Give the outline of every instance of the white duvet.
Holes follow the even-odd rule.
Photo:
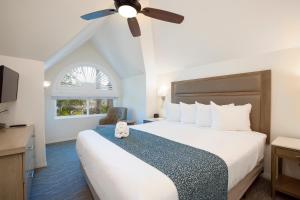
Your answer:
[[[101,200],[154,200],[174,200],[178,199],[178,194],[175,185],[168,177],[158,170],[132,155],[128,153],[121,148],[105,139],[97,133],[91,130],[87,130],[79,133],[77,141],[77,151],[82,164],[93,187]],[[178,142],[208,151],[222,158],[228,166],[229,179],[228,190],[232,188],[241,180],[263,159],[266,136],[260,133],[254,132],[218,131],[208,128],[200,128],[193,124],[183,124],[176,122],[161,121],[141,125],[131,126],[132,128],[143,131],[169,139]]]

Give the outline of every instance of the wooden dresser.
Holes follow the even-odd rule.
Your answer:
[[[25,200],[29,199],[31,182],[34,174],[35,159],[34,158],[34,126],[27,126],[25,127],[4,129],[0,130],[0,200]]]

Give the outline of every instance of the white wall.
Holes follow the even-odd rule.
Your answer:
[[[103,68],[104,72],[111,78],[114,85],[119,94],[121,94],[120,79],[118,75],[114,72],[112,68],[105,60],[95,49],[90,43],[86,43],[74,52],[65,58],[57,64],[47,70],[45,79],[52,82],[51,87],[47,88],[45,96],[46,100],[46,143],[51,143],[70,140],[76,139],[78,133],[83,130],[95,128],[99,121],[100,117],[92,117],[69,119],[55,119],[56,113],[56,108],[55,101],[51,97],[51,91],[56,79],[58,74],[74,64],[83,63],[95,64]],[[118,100],[121,102],[121,99]]]
[[[300,128],[299,124],[300,120],[300,48],[293,49],[289,49],[247,58],[243,59],[226,61],[187,69],[162,75],[159,78],[159,85],[170,85],[170,82],[175,81],[201,78],[206,77],[239,73],[256,71],[270,69],[272,70],[272,105],[271,140],[272,140],[278,136],[284,136],[300,138]],[[270,176],[270,149],[269,145],[266,152],[265,173],[266,178]],[[287,171],[287,173],[296,173],[296,176],[300,176],[299,165],[298,167],[295,162]],[[170,102],[170,95],[166,100]]]
[[[145,119],[146,115],[146,76],[144,75],[138,75],[140,76],[136,76],[122,80],[123,93],[122,102],[122,106],[127,107],[128,109],[128,119],[131,120],[136,120],[137,123],[142,123],[143,119]]]
[[[156,64],[155,49],[155,45],[153,36],[152,21],[154,20],[148,17],[141,17],[140,19],[139,17],[139,22],[142,32],[142,37],[140,37],[141,41],[141,46],[143,58],[144,66],[146,74],[146,109],[146,116],[149,117],[154,117],[152,116],[156,113],[157,103],[156,99],[157,91],[157,75],[159,71],[158,70],[160,66]],[[149,6],[149,1],[145,0],[143,0],[139,3],[146,7]]]
[[[1,108],[7,108],[9,111],[6,113],[0,114],[0,121],[8,124],[8,125],[25,123],[26,124],[34,124],[35,128],[36,162],[36,167],[42,167],[46,166],[45,147],[44,107],[44,90],[43,86],[44,74],[44,63],[37,61],[4,56],[0,56],[0,64],[9,67],[9,68],[18,72],[20,76],[19,81],[18,98],[16,102],[1,104]]]

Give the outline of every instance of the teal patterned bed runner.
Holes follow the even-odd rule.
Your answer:
[[[123,139],[118,139],[114,137],[114,127],[99,127],[94,130],[97,132],[103,137],[122,148],[129,153],[159,170],[170,178],[174,183],[177,189],[180,200],[227,200],[228,182],[228,169],[226,164],[222,159],[215,155],[206,151],[166,139],[158,136],[134,129],[130,129],[130,137]]]

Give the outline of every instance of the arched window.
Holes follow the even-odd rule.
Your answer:
[[[60,83],[61,86],[72,87],[84,87],[85,84],[91,84],[96,88],[94,89],[103,90],[112,90],[112,84],[108,76],[100,70],[94,67],[90,66],[81,66],[73,68],[72,69],[72,70],[64,75],[63,79]]]
[[[103,114],[107,113],[108,109],[113,106],[114,99],[118,97],[117,91],[114,85],[112,80],[109,76],[104,70],[99,67],[95,65],[85,64],[79,65],[74,65],[61,72],[58,76],[56,80],[52,91],[52,95],[56,102],[56,116],[60,118],[68,117],[72,116],[73,117],[95,115]]]

